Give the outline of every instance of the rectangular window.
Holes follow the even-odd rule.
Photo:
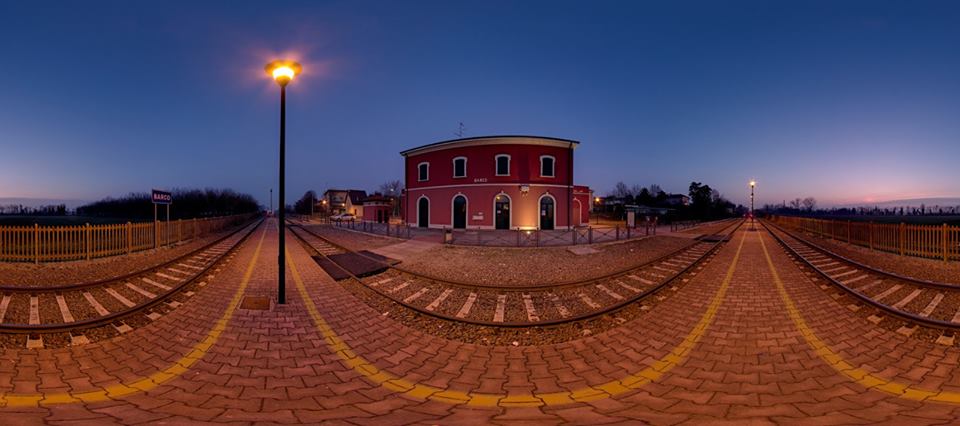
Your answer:
[[[550,156],[541,156],[541,177],[555,177],[555,172],[554,168],[555,164],[555,159]]]
[[[462,177],[466,177],[466,158],[455,158],[454,161],[454,173],[453,177],[458,178]]]
[[[418,166],[418,180],[421,181],[427,181],[429,176],[428,177],[428,172],[429,164],[427,163],[420,163]]]
[[[510,157],[506,155],[501,155],[496,157],[496,176],[509,176],[510,174],[509,167]]]

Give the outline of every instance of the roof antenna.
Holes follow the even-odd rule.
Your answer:
[[[463,122],[459,122],[459,124],[458,131],[453,134],[459,138],[462,138],[466,129]]]

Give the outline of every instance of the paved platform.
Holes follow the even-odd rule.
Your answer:
[[[409,240],[400,243],[370,250],[375,253],[386,257],[403,261],[414,255],[430,250],[441,245],[440,243],[415,240]]]
[[[327,276],[299,246],[289,245],[288,303],[267,311],[237,309],[243,295],[275,295],[277,228],[265,225],[251,237],[230,265],[174,314],[112,340],[65,349],[5,350],[0,356],[0,416],[3,424],[87,422],[100,424],[169,423],[229,423],[454,424],[555,423],[590,424],[644,422],[667,424],[690,422],[851,424],[887,422],[901,424],[950,423],[960,415],[960,349],[927,343],[882,329],[848,311],[802,274],[764,232],[738,232],[710,264],[675,294],[643,315],[609,331],[560,344],[537,346],[482,346],[441,339],[403,326],[368,307]]]

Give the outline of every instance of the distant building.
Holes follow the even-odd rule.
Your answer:
[[[378,195],[374,195],[366,198],[363,203],[362,218],[365,221],[381,223],[388,223],[391,215],[392,208],[392,198]]]
[[[363,216],[363,203],[367,196],[366,192],[362,190],[351,190],[329,189],[322,194],[327,206],[329,214],[351,213],[359,217]]]
[[[666,199],[666,204],[673,206],[690,206],[690,197],[686,195],[680,194],[669,194]]]
[[[443,141],[404,151],[406,189],[402,204],[403,216],[406,222],[420,227],[439,228],[444,227],[482,229],[545,229],[566,228],[589,223],[590,193],[589,187],[573,185],[573,152],[580,142],[563,139],[529,136],[488,136]]]

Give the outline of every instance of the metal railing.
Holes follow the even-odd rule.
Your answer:
[[[911,256],[944,260],[960,260],[960,227],[945,225],[912,225],[904,223],[892,224],[845,220],[833,220],[797,217],[773,216],[771,220],[781,226],[823,237],[869,248],[875,250]]]
[[[168,222],[148,222],[101,225],[53,226],[0,226],[0,261],[27,262],[35,263],[60,261],[81,260],[126,254],[180,243],[189,240],[205,236],[245,222],[252,219],[255,215],[236,215],[222,217],[180,220]]]
[[[511,230],[432,228],[421,228],[403,224],[394,224],[365,221],[336,221],[314,218],[314,222],[326,223],[338,228],[403,239],[417,238],[424,240],[433,239],[445,244],[502,247],[532,247],[577,245],[619,241],[656,234],[656,224],[641,222],[634,228],[620,226],[610,227],[579,227],[569,230],[527,230],[515,229]]]

